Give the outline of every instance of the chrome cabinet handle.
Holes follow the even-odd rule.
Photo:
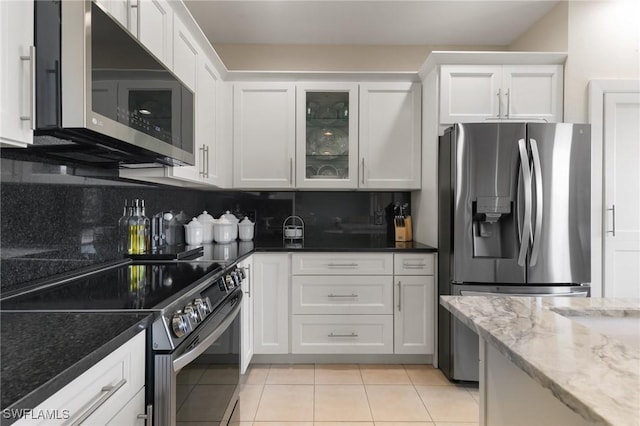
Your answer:
[[[412,269],[420,269],[426,267],[426,263],[418,263],[414,264],[410,263],[403,263],[403,267],[405,268]]]
[[[497,117],[500,118],[502,114],[501,109],[501,89],[498,89],[497,95],[498,101],[498,112]]]
[[[84,412],[70,425],[72,426],[76,426],[81,424],[99,408],[109,399],[121,388],[127,383],[127,380],[124,378],[116,384],[111,386],[104,386],[101,390],[102,395]]]
[[[530,235],[533,243],[532,248],[530,262],[530,266],[534,266],[536,264],[540,249],[541,232],[543,223],[543,187],[540,158],[537,141],[531,137],[530,141],[533,163],[533,170],[535,178],[536,198],[536,202],[535,207],[536,211],[535,228]]]
[[[328,263],[327,266],[329,268],[354,268],[358,267],[358,264],[356,263]]]
[[[505,95],[507,99],[507,103],[506,114],[505,113],[506,118],[509,118],[510,116],[510,91],[511,90],[507,89]]]
[[[204,143],[199,149],[200,153],[201,161],[200,167],[201,165],[201,170],[199,171],[199,175],[201,175],[204,179],[205,175],[204,168],[205,157],[204,148]]]
[[[362,170],[362,183],[364,186],[365,182],[365,161],[364,156],[361,160]]]
[[[248,294],[247,295],[247,297],[251,297],[251,293],[252,289],[251,290],[252,280],[250,274],[250,264],[243,268],[247,271],[247,277],[248,283],[247,287],[248,291],[244,293]]]
[[[358,294],[347,294],[343,295],[339,294],[333,294],[331,293],[327,295],[327,297],[332,298],[357,298],[358,296]]]
[[[532,201],[531,174],[527,150],[524,138],[518,141],[521,166],[524,181],[525,203],[524,208],[525,208],[523,221],[522,232],[520,239],[520,246],[518,259],[518,263],[521,267],[525,265],[526,258],[531,229],[531,205]]]
[[[354,332],[353,332],[349,334],[337,334],[331,333],[327,335],[327,336],[331,338],[342,337],[358,337],[358,334]]]
[[[401,281],[398,281],[397,285],[398,287],[398,311],[401,312],[402,296],[402,286]]]
[[[138,414],[137,417],[139,419],[145,419],[145,425],[148,426],[153,426],[153,404],[152,406],[151,404],[146,406],[146,413],[144,414]]]
[[[616,217],[615,204],[611,204],[613,205],[605,210],[613,212],[612,213],[612,228],[611,230],[607,230],[606,233],[611,233],[614,238],[616,235]]]
[[[206,159],[205,163],[206,165],[206,171],[204,172],[204,176],[205,178],[209,178],[209,148],[206,144],[204,147],[204,150]]]
[[[21,61],[29,61],[30,65],[29,72],[30,83],[29,81],[30,99],[30,111],[29,115],[24,116],[20,116],[20,121],[29,121],[31,129],[35,130],[36,101],[36,92],[35,88],[36,68],[35,70],[36,65],[35,61],[36,47],[34,46],[29,46],[29,55],[21,55],[20,58]]]

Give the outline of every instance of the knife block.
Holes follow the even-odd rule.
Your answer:
[[[404,218],[404,226],[395,225],[395,241],[399,242],[412,241],[412,223],[411,218],[412,217],[408,216]]]

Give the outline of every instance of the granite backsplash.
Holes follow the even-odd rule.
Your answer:
[[[410,202],[410,192],[321,192],[317,191],[263,192],[248,192],[217,190],[198,190],[127,182],[114,179],[104,179],[75,176],[64,173],[64,167],[2,159],[2,178],[0,189],[0,290],[14,290],[54,275],[123,258],[118,252],[117,221],[122,214],[124,199],[145,199],[147,216],[166,210],[183,211],[189,216],[196,216],[204,210],[217,217],[228,209],[240,216],[246,215],[256,222],[256,238],[281,238],[283,221],[290,215],[299,215],[304,219],[306,238],[320,237],[335,234],[387,234],[385,207],[394,202]]]

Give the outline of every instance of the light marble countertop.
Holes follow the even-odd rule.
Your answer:
[[[440,303],[464,323],[474,330],[538,383],[547,388],[561,401],[584,418],[595,423],[619,426],[626,425],[640,425],[640,349],[633,343],[603,334],[570,318],[575,317],[599,316],[628,317],[633,328],[636,319],[640,335],[640,299],[584,298],[559,297],[549,298],[491,296],[441,296]]]

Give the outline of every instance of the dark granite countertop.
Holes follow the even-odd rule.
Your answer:
[[[61,313],[1,311],[0,316],[0,358],[2,362],[0,370],[1,408],[34,408],[45,400],[149,325],[153,315],[142,313]],[[14,423],[13,421],[2,418],[2,425]]]

